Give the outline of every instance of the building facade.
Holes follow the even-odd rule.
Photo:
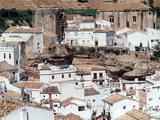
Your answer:
[[[157,15],[155,11],[151,11],[149,6],[146,5],[140,2],[124,3],[123,1],[122,3],[104,4],[101,8],[97,13],[97,18],[100,18],[111,22],[111,27],[117,29],[115,28],[128,27],[136,29],[143,30],[147,27],[156,28],[156,21]]]

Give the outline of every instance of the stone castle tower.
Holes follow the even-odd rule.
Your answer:
[[[33,26],[39,28],[43,28],[41,29],[45,32],[48,32],[53,33],[57,35],[59,41],[61,41],[63,37],[63,35],[65,24],[65,19],[63,11],[63,9],[56,6],[51,5],[53,6],[47,5],[49,6],[45,6],[38,8],[35,12],[35,14],[33,22]]]

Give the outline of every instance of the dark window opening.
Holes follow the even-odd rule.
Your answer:
[[[64,74],[62,74],[62,78],[64,78]]]
[[[97,79],[97,73],[94,73],[94,79]]]
[[[133,16],[133,22],[136,22],[136,16]]]
[[[114,23],[114,16],[109,16],[109,19],[111,23]]]
[[[84,111],[85,109],[85,107],[83,106],[79,106],[78,109],[78,111]]]

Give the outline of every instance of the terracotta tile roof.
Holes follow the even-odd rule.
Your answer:
[[[83,120],[81,117],[72,113],[70,113],[64,116],[62,115],[55,115],[55,120]]]
[[[33,82],[29,81],[31,82],[25,81],[27,82],[20,82],[15,84],[16,87],[21,88],[35,89],[40,89],[43,85],[43,83],[35,82]]]
[[[2,117],[6,115],[13,110],[18,106],[18,103],[6,100],[4,100],[0,99],[0,117]]]
[[[121,95],[116,93],[111,94],[113,95],[107,97],[104,99],[102,100],[105,102],[109,104],[113,105],[113,104],[125,99],[127,99],[135,101],[135,100],[132,99],[126,96]]]
[[[0,72],[0,76],[10,79],[10,78],[14,77],[13,73],[6,71],[2,71],[4,72]]]
[[[53,86],[48,86],[50,87],[43,87],[41,93],[42,94],[60,94],[59,89],[57,87]]]
[[[128,112],[122,116],[116,119],[117,120],[151,120],[151,116],[150,115],[139,110],[134,109]]]
[[[7,99],[19,101],[21,100],[21,95],[13,91],[9,90],[6,91],[8,92],[3,92],[5,93],[1,94],[2,97]]]
[[[75,15],[66,15],[66,20],[74,20],[74,18],[78,16],[77,14]]]
[[[69,105],[72,104],[78,105],[78,103],[75,103],[74,100],[79,100],[77,101],[85,102],[81,99],[73,97],[70,97],[66,99],[62,101],[61,100],[61,105],[64,106],[64,107]]]
[[[1,61],[3,62],[0,62],[0,71],[5,71],[16,70],[19,69],[15,66],[9,64],[5,61]]]
[[[91,74],[91,70],[90,66],[86,65],[76,65],[77,70],[77,74],[80,75],[90,75]]]
[[[65,115],[62,120],[83,120],[81,117],[72,113],[68,113],[70,114]]]
[[[91,65],[91,70],[105,70],[105,67],[100,65]]]
[[[101,93],[94,88],[86,88],[85,91],[85,96],[97,95]]]
[[[97,29],[96,28],[95,33],[103,33],[110,32],[114,32],[114,30],[108,29]]]

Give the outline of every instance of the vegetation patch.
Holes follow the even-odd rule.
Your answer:
[[[32,23],[33,13],[34,15],[33,11],[28,9],[29,10],[19,10],[12,8],[14,9],[0,9],[0,32],[2,32],[8,28],[9,27],[9,23],[10,24],[15,26],[16,25],[27,25],[32,26]]]

